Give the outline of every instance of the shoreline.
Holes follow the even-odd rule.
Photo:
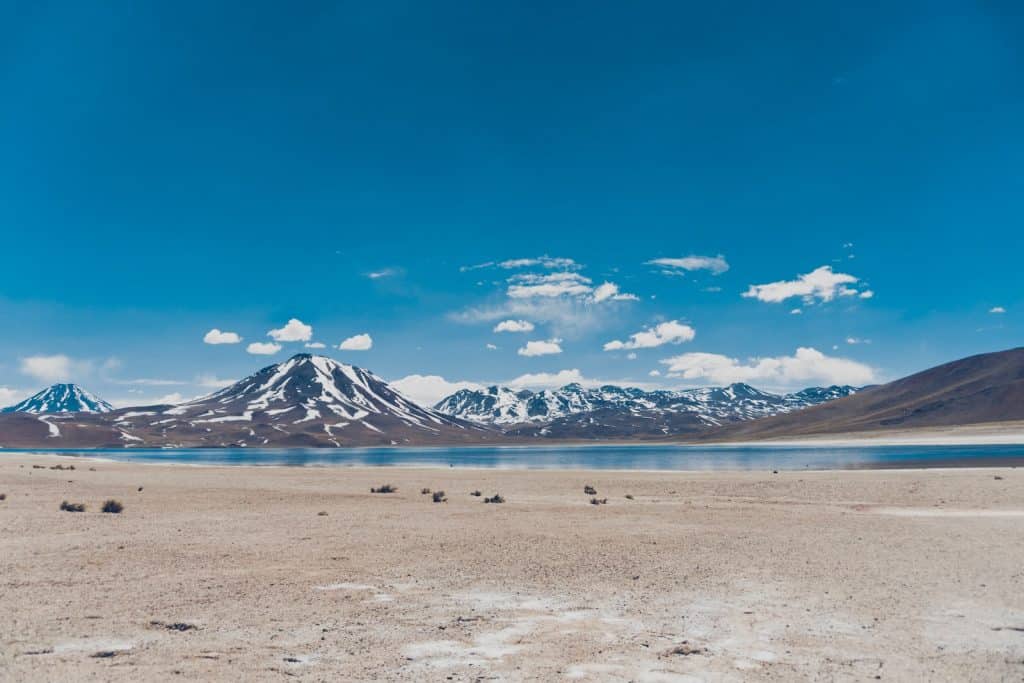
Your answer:
[[[181,448],[164,446],[126,446],[122,448],[87,447],[79,448],[70,447],[55,449],[40,447],[29,448],[0,446],[0,453],[44,451],[48,452],[67,451],[130,452],[134,450],[160,451],[165,450],[197,451],[210,450],[254,451],[265,450],[296,451],[303,450],[332,452],[388,451],[413,449],[431,451],[458,449],[514,449],[666,447],[671,446],[714,449],[719,448],[840,448],[910,446],[982,446],[991,445],[1024,446],[1024,420],[994,423],[979,423],[953,426],[898,430],[882,430],[828,434],[810,434],[798,436],[727,440],[671,438],[667,439],[646,439],[589,441],[585,440],[534,440],[484,441],[477,443],[460,442],[448,444],[355,446],[331,447],[326,446],[269,448],[194,446]]]

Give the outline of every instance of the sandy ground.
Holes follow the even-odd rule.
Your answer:
[[[915,681],[1024,681],[1024,469],[893,471],[694,473],[375,469],[203,468],[74,461],[75,471],[48,469],[66,457],[5,455],[0,464],[0,643],[0,680],[332,680]],[[113,496],[126,505],[121,515],[98,513],[101,502]],[[58,511],[62,499],[88,504],[85,514]],[[449,502],[435,505],[420,487],[446,490]],[[487,505],[469,492],[505,495],[505,505]],[[389,482],[400,487],[397,494],[370,494],[369,487]],[[592,505],[583,485],[594,485],[607,505]]]

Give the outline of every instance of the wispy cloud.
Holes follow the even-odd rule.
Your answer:
[[[723,255],[707,256],[693,255],[677,258],[655,258],[645,263],[661,267],[664,274],[675,275],[682,271],[688,272],[706,270],[716,276],[727,271],[731,268]]]
[[[0,386],[0,407],[7,407],[17,403],[35,393],[33,390],[24,390],[14,389],[4,386]]]
[[[366,273],[366,277],[373,280],[397,276],[402,274],[403,270],[401,268],[393,267],[382,268],[382,269]]]
[[[89,375],[93,372],[95,365],[92,360],[75,359],[63,354],[41,355],[25,357],[20,359],[20,372],[39,380],[48,382],[67,381],[75,380]]]
[[[503,261],[489,261],[469,266],[464,266],[459,269],[463,272],[491,268],[499,268],[508,270],[533,267],[537,267],[554,270],[574,270],[583,267],[573,259],[562,257],[552,257],[545,255],[540,257],[507,259]]]

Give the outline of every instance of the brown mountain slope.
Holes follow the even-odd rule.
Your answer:
[[[701,440],[727,440],[773,438],[805,435],[954,426],[968,424],[1024,420],[1024,347],[978,355],[944,364],[887,384],[867,389],[854,395],[792,413],[729,426],[709,432]]]

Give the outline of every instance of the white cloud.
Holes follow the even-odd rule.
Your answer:
[[[278,352],[283,348],[280,344],[269,342],[255,342],[249,344],[246,349],[248,353],[256,355],[271,355]]]
[[[588,386],[596,386],[600,384],[592,380],[586,380],[579,369],[568,369],[553,373],[526,373],[502,384],[512,389],[522,389],[526,388],[533,389],[558,388],[571,383],[578,383]]]
[[[326,344],[319,342],[309,342],[304,344],[304,348],[315,349],[322,349],[326,348]]]
[[[36,392],[32,391],[18,390],[0,386],[0,408],[11,406],[30,396]]]
[[[616,340],[604,344],[604,351],[631,349],[654,348],[668,343],[675,344],[691,341],[695,336],[695,330],[691,327],[674,320],[661,323],[654,327],[631,335],[627,342]]]
[[[827,302],[839,296],[851,296],[858,295],[862,298],[869,298],[874,295],[869,289],[862,293],[849,286],[860,281],[857,277],[847,274],[833,272],[831,266],[822,266],[809,273],[800,275],[797,279],[750,286],[741,296],[748,298],[755,298],[763,302],[777,303],[793,297],[801,297],[805,304],[812,304],[816,300]]]
[[[490,343],[486,343],[486,348],[489,350],[498,350],[499,347],[494,344]]]
[[[338,349],[348,351],[362,351],[371,350],[373,343],[372,337],[368,334],[365,333],[352,336],[345,339],[338,345]]]
[[[625,293],[620,293],[618,284],[609,282],[605,282],[593,290],[593,298],[595,302],[601,302],[609,299],[616,301],[630,300],[634,301],[640,299],[635,294]]]
[[[638,354],[635,352],[631,352],[626,355],[627,359],[631,360],[635,360],[638,358]]]
[[[69,379],[79,364],[67,356],[62,354],[47,356],[35,356],[22,358],[20,362],[20,369],[22,373],[43,381],[51,382]],[[78,369],[87,370],[85,366]]]
[[[234,332],[230,332],[222,331],[217,328],[213,328],[206,333],[203,338],[204,343],[216,345],[223,344],[236,344],[242,341],[242,337]]]
[[[722,254],[713,257],[693,255],[680,258],[659,258],[648,261],[647,265],[656,265],[665,268],[665,274],[678,274],[678,271],[687,271],[708,270],[714,275],[718,275],[729,270],[729,265]]]
[[[527,342],[525,346],[517,350],[518,355],[530,357],[558,354],[562,353],[562,349],[560,345],[561,339],[556,338],[549,340],[537,340]]]
[[[278,342],[296,342],[301,341],[305,342],[311,339],[313,332],[312,327],[295,318],[291,318],[283,328],[271,330],[266,334]]]
[[[1006,312],[1005,308],[1001,306],[996,306],[987,311],[991,314],[1002,314]]]
[[[173,392],[156,398],[151,401],[146,401],[151,405],[161,405],[168,404],[173,405],[181,403],[187,399],[179,392]]]
[[[707,353],[688,353],[659,361],[666,366],[670,377],[701,381],[713,384],[729,384],[735,382],[748,382],[773,387],[789,387],[806,386],[812,383],[864,385],[875,381],[875,371],[869,366],[852,360],[827,356],[814,348],[802,347],[792,356],[752,358],[745,362],[719,354]]]
[[[221,379],[211,374],[202,374],[197,377],[195,383],[200,386],[206,388],[220,389],[234,384],[237,380],[231,379]]]
[[[661,372],[659,370],[655,369],[650,371],[648,374],[651,377],[659,377],[661,376]]]
[[[850,345],[867,344],[872,344],[870,339],[857,338],[852,336],[845,339],[846,344]]]
[[[521,332],[531,332],[536,328],[531,322],[523,320],[516,320],[510,319],[498,323],[493,329],[494,333],[505,332],[510,332],[514,333]]]
[[[790,314],[793,315],[801,315],[803,312],[803,310],[799,308],[795,308],[791,310],[790,309]]]
[[[485,387],[475,382],[463,381],[450,382],[437,375],[425,375],[413,374],[391,382],[390,385],[419,405],[431,407],[444,398],[462,389],[478,390]]]

